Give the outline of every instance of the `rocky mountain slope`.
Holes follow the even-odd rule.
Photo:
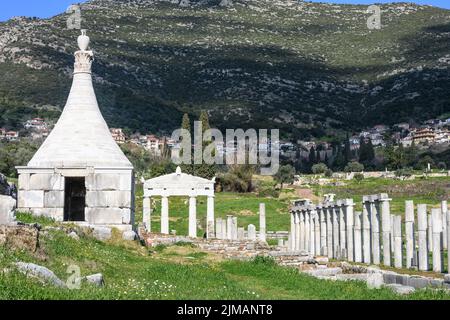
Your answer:
[[[421,120],[450,113],[450,11],[432,7],[401,3],[381,6],[382,30],[369,30],[367,26],[367,6],[306,3],[290,0],[203,0],[199,1],[91,0],[81,6],[83,19],[82,27],[88,30],[96,56],[94,68],[95,87],[106,119],[111,126],[127,127],[132,130],[168,132],[180,124],[182,111],[196,114],[203,109],[209,110],[212,124],[222,128],[280,128],[284,136],[304,137],[330,135],[381,123],[391,124],[402,121]],[[15,18],[0,25],[0,125],[15,127],[25,117],[38,114],[56,118],[64,104],[70,87],[73,56],[79,31],[66,29],[67,13],[49,19]]]

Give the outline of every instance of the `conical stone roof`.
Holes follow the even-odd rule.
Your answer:
[[[103,167],[112,168],[133,167],[114,140],[100,111],[92,83],[91,66],[93,59],[93,51],[87,51],[89,40],[84,30],[78,40],[80,51],[75,52],[75,59],[73,83],[67,102],[62,114],[51,133],[30,161],[28,167],[48,168],[59,167]]]

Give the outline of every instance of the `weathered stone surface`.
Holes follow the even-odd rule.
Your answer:
[[[86,196],[86,205],[89,207],[131,207],[131,191],[87,191]]]
[[[450,283],[450,274],[445,274],[444,277],[444,282],[446,283]]]
[[[111,190],[132,191],[132,183],[131,174],[118,174],[120,173],[115,174],[109,173],[96,173],[86,177],[86,186],[88,190],[93,191]]]
[[[30,188],[30,174],[20,174],[18,178],[19,191],[20,190],[29,190]]]
[[[133,241],[135,240],[137,236],[135,232],[133,231],[127,231],[122,233],[122,239],[128,241]]]
[[[100,273],[96,274],[95,274],[87,276],[84,278],[86,281],[87,282],[95,285],[99,287],[102,287],[104,284],[104,279],[102,274]]]
[[[41,173],[37,174],[31,174],[29,180],[29,189],[32,190],[64,190],[64,179],[61,175],[57,174],[46,174]]]
[[[338,274],[334,277],[336,277],[336,280],[347,281],[367,281],[367,280],[369,276],[368,274]]]
[[[382,273],[369,273],[367,279],[367,287],[370,289],[379,289],[384,283],[384,278]]]
[[[329,263],[329,258],[324,256],[322,257],[318,256],[320,257],[316,257],[315,259],[317,264],[321,265],[325,265]]]
[[[45,191],[44,196],[44,207],[47,208],[63,208],[64,206],[64,191]]]
[[[395,293],[400,294],[410,294],[414,292],[415,290],[415,288],[410,286],[406,286],[398,284],[389,284],[385,286],[393,290]]]
[[[12,197],[0,195],[0,225],[5,224],[9,224],[14,223],[15,220],[14,213],[16,205],[16,201]]]
[[[124,216],[126,217],[130,213],[130,209],[112,208],[85,208],[85,217],[87,221],[91,224],[123,224]]]
[[[318,269],[307,271],[307,273],[313,276],[326,276],[324,277],[334,276],[342,273],[342,268],[337,267],[335,268],[330,268]]]
[[[109,240],[111,238],[112,234],[112,229],[108,227],[107,227],[97,226],[99,227],[94,227],[93,232],[93,236],[97,239],[103,241]]]
[[[0,246],[4,246],[11,250],[25,250],[31,252],[35,252],[39,246],[39,230],[36,226],[22,225],[12,226],[0,225]]]
[[[252,240],[256,240],[256,229],[255,225],[251,224],[249,225],[248,226],[248,239],[254,241]]]
[[[18,200],[18,207],[21,208],[43,208],[44,206],[44,191],[42,190],[24,191],[20,191],[19,189]]]
[[[51,284],[57,287],[66,287],[65,283],[60,280],[52,271],[42,266],[31,263],[18,262],[14,264],[17,269],[21,272],[25,274],[30,277],[37,278],[43,282]]]
[[[80,239],[77,233],[73,231],[71,232],[67,235],[71,238],[75,240],[79,240]]]
[[[55,220],[56,221],[63,221],[64,219],[64,208],[62,207],[60,208],[31,208],[27,210],[31,212],[34,216],[39,216],[51,218]]]
[[[424,277],[410,276],[407,285],[413,287],[417,289],[420,289],[428,287],[430,284],[430,279]]]

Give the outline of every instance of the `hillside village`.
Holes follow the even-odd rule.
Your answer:
[[[375,147],[386,147],[388,143],[398,146],[409,147],[413,144],[423,149],[431,147],[438,147],[444,150],[450,147],[450,119],[431,119],[419,124],[399,123],[392,126],[384,125],[378,125],[359,132],[353,133],[348,140],[351,150],[357,152],[360,148],[361,141],[370,142]],[[152,133],[142,134],[138,133],[126,134],[124,128],[111,128],[110,132],[115,141],[120,145],[130,143],[142,147],[154,156],[162,156],[165,148],[170,150],[169,154],[178,154],[181,145],[168,136],[162,136]],[[294,159],[299,156],[305,160],[309,157],[311,150],[318,150],[321,161],[333,155],[333,148],[331,143],[319,140],[305,141],[298,140],[294,142],[290,141],[280,140],[280,155],[286,158]],[[22,139],[42,140],[48,136],[53,126],[41,118],[33,118],[23,123],[23,134],[17,131],[0,128],[0,141],[16,142]],[[236,153],[236,144],[228,145],[221,143],[216,143],[216,150],[223,155]],[[271,143],[269,138],[269,145],[258,144],[258,150],[267,150]]]

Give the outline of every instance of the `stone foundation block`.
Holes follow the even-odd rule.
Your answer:
[[[34,216],[39,216],[51,218],[58,222],[62,222],[64,219],[64,208],[60,207],[62,208],[29,208],[27,212],[31,212]]]
[[[20,174],[18,178],[18,189],[21,190],[30,190],[30,174],[27,174],[23,173],[25,174]]]
[[[60,190],[60,191],[64,190],[64,179],[61,175],[57,174],[32,174],[30,175],[29,184],[29,189],[32,190]]]
[[[43,208],[44,206],[44,191],[40,190],[32,191],[26,191],[22,190],[21,192],[19,189],[18,196],[18,207],[21,208]]]
[[[88,191],[86,194],[86,205],[89,207],[131,207],[131,191]]]
[[[46,191],[44,194],[44,207],[47,208],[60,208],[64,207],[64,191]]]
[[[130,209],[110,208],[85,208],[85,214],[86,220],[91,224],[97,225],[100,224],[123,224],[123,215],[130,211]]]
[[[95,191],[115,191],[119,190],[124,191],[132,191],[132,178],[131,173],[127,174],[122,174],[100,173],[90,174],[86,179],[86,186],[88,190]]]

